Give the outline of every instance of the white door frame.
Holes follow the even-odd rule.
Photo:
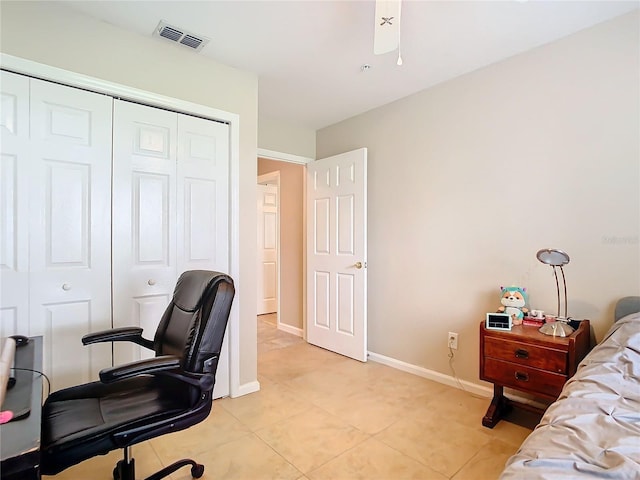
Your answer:
[[[258,148],[256,157],[272,160],[303,165],[313,162],[316,159],[286,153]],[[302,338],[306,340],[306,268],[306,234],[303,237],[303,260],[302,264],[303,268],[303,303]],[[278,301],[277,324],[278,328],[293,334],[300,335],[296,332],[287,330],[287,325],[280,322],[280,260],[281,250],[279,247],[278,254]],[[306,199],[306,172],[303,176],[303,200]],[[303,214],[302,223],[306,232],[306,208],[303,208]],[[278,217],[280,214],[280,207],[281,199],[279,195],[278,204]],[[280,229],[278,225],[278,242],[280,242]],[[278,187],[280,185],[278,177]]]
[[[124,85],[69,71],[6,54],[0,52],[0,64],[5,70],[88,90],[157,107],[164,108],[187,114],[195,114],[202,117],[230,124],[230,236],[229,275],[239,284],[240,282],[239,253],[239,169],[240,165],[239,156],[240,137],[239,132],[239,115],[186,101],[149,92]],[[253,392],[255,388],[240,385],[239,294],[236,289],[236,297],[232,307],[228,325],[230,346],[230,396],[234,397]]]

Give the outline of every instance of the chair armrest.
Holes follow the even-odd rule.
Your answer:
[[[165,372],[172,371],[180,367],[180,358],[174,355],[165,355],[132,362],[114,367],[106,368],[100,371],[99,375],[100,379],[103,383],[112,383],[124,379],[140,375],[155,374]]]
[[[83,345],[87,345],[95,343],[119,341],[127,341],[135,343],[149,349],[153,349],[153,342],[142,337],[142,333],[143,329],[139,327],[123,327],[96,332],[88,334],[82,337],[82,341]]]

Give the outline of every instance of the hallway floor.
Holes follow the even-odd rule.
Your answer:
[[[180,458],[189,456],[206,465],[204,479],[228,480],[289,479],[329,480],[371,479],[388,480],[415,479],[467,479],[480,480],[497,478],[505,462],[532,430],[524,426],[502,420],[493,430],[482,427],[481,422],[490,400],[373,362],[361,363],[307,344],[301,338],[276,330],[273,316],[260,316],[258,320],[258,374],[261,388],[259,392],[238,398],[216,400],[207,420],[189,429],[145,442],[132,448],[139,479]],[[72,467],[52,479],[111,479],[111,472],[122,453],[113,452]],[[174,480],[190,480],[188,467],[171,475]],[[530,424],[532,419],[520,418],[517,423]]]

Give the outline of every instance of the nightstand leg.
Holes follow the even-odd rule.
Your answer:
[[[508,400],[503,394],[503,386],[495,385],[494,383],[494,395],[490,405],[482,421],[483,426],[490,428],[494,427],[502,417],[510,408]]]

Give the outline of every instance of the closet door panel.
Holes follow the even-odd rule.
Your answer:
[[[127,326],[139,326],[143,328],[145,337],[152,339],[162,314],[171,299],[177,278],[176,265],[176,203],[175,198],[177,113],[117,100],[114,103],[114,137],[113,210],[113,271],[114,327]],[[154,352],[132,344],[118,343],[114,345],[114,360],[116,364],[154,356]]]
[[[29,78],[3,71],[0,75],[0,338],[15,334],[29,334],[29,306],[28,211],[28,181],[30,169],[29,156]]]
[[[44,335],[44,367],[52,376],[52,389],[56,389],[96,379],[99,370],[111,364],[111,350],[109,345],[82,346],[81,338],[85,333],[111,328],[110,251],[111,147],[112,99],[106,96],[32,79],[30,106],[31,158],[33,163],[30,173],[30,335]]]
[[[179,226],[177,234],[177,258],[178,272],[200,269],[229,273],[229,125],[180,114],[178,118],[177,208]],[[213,395],[217,398],[229,395],[229,357],[227,335],[222,348]]]
[[[228,251],[229,237],[228,219],[229,201],[229,125],[185,115],[178,115],[178,174],[177,178],[178,202],[178,215],[183,227],[178,234],[178,271],[204,269],[227,272],[229,267]]]

